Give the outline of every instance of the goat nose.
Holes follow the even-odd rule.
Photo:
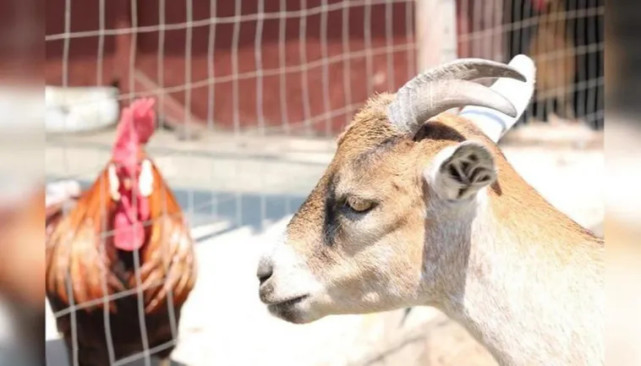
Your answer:
[[[262,259],[261,259],[258,266],[257,275],[260,285],[261,285],[267,281],[272,276],[273,272],[273,265],[271,261],[264,258]]]

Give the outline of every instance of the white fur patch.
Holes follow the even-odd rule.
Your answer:
[[[115,201],[120,200],[119,186],[120,184],[119,179],[116,172],[116,168],[114,164],[110,164],[108,168],[108,181],[110,197]]]
[[[138,179],[138,186],[140,194],[144,197],[149,197],[153,190],[153,186],[154,180],[153,176],[152,165],[149,160],[145,159],[141,165],[141,172]]]
[[[316,292],[323,287],[321,284],[314,276],[304,260],[293,250],[292,246],[287,244],[287,238],[285,234],[282,240],[277,244],[269,257],[261,259],[271,261],[273,268],[273,273],[271,281],[274,287],[273,296],[276,299],[285,299]]]
[[[579,246],[575,250],[575,258],[561,266],[553,257],[544,255],[542,249],[556,244],[538,242],[539,238],[528,238],[529,245],[522,245],[523,237],[501,230],[501,223],[492,215],[486,190],[481,190],[473,200],[449,201],[436,198],[431,200],[426,214],[432,225],[425,239],[424,282],[444,285],[444,291],[439,294],[439,306],[444,312],[464,325],[476,339],[487,347],[502,365],[602,365],[603,351],[601,338],[603,310],[601,284],[596,268],[585,255],[585,250]]]

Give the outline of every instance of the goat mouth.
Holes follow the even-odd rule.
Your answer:
[[[298,305],[305,301],[310,295],[302,295],[287,300],[274,303],[267,305],[267,310],[274,315],[279,318],[290,321],[296,321],[293,319],[297,318],[297,314],[302,310]]]
[[[268,304],[269,309],[270,308],[290,308],[296,305],[304,300],[310,296],[308,295],[304,295],[296,297],[290,299],[278,302],[276,302]]]
[[[304,307],[300,306],[310,295],[303,295],[280,302],[274,303],[268,305],[268,311],[274,316],[283,320],[294,323],[307,323],[305,314],[306,312]]]

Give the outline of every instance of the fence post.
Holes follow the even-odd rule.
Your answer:
[[[418,71],[421,71],[444,62],[451,61],[457,57],[456,36],[456,0],[416,0],[415,23],[415,28],[417,43],[417,59]]]

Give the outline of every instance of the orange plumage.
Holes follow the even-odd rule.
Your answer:
[[[137,100],[123,111],[116,135],[112,157],[90,188],[83,193],[72,210],[65,215],[51,215],[47,221],[46,258],[47,262],[46,283],[47,296],[55,313],[59,311],[58,328],[64,335],[69,347],[72,341],[71,320],[67,310],[73,304],[76,308],[79,365],[108,365],[110,361],[105,330],[107,313],[115,360],[143,351],[145,343],[150,348],[166,345],[158,355],[161,359],[167,357],[174,347],[172,316],[178,324],[181,308],[194,285],[196,273],[192,239],[181,210],[172,192],[143,148],[153,131],[155,117],[152,99]],[[144,316],[148,342],[142,342],[140,320]]]

